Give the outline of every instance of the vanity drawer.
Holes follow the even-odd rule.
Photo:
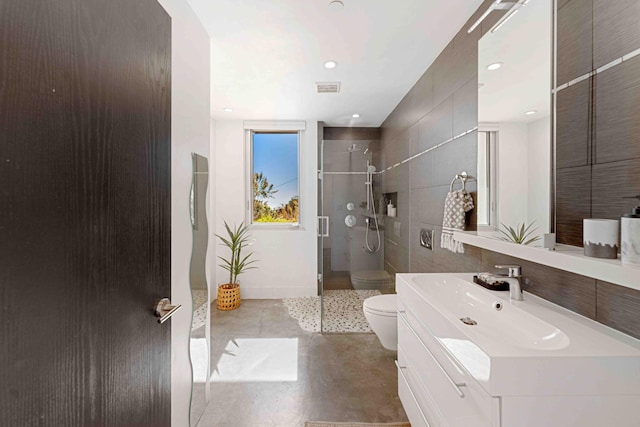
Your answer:
[[[456,362],[450,359],[439,344],[433,339],[428,340],[424,338],[424,332],[420,333],[416,320],[411,318],[411,312],[398,314],[398,332],[399,346],[402,350],[402,358],[400,362],[405,364],[412,373],[412,377],[422,382],[425,391],[426,400],[432,401],[432,405],[437,409],[434,413],[440,415],[438,426],[459,427],[465,426],[484,427],[494,427],[499,426],[499,399],[491,397],[473,377],[457,366]],[[417,385],[414,389],[421,389]]]
[[[398,361],[396,362],[398,374],[398,394],[412,427],[437,427],[442,425],[433,421],[433,416],[422,392],[417,389],[418,382],[414,375],[413,369],[407,366],[405,361],[407,357],[403,357],[399,348],[398,355]]]
[[[398,315],[403,315],[407,318],[422,341],[431,348],[436,357],[449,370],[456,371],[473,379],[490,395],[496,396],[491,391],[490,375],[491,371],[491,360],[480,348],[468,340],[466,336],[452,324],[452,320],[459,323],[460,319],[448,319],[410,286],[400,280],[398,284]],[[474,369],[466,369],[466,365]]]

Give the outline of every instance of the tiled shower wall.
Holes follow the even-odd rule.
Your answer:
[[[595,320],[640,338],[640,292],[583,276],[566,272],[466,245],[464,255],[452,253],[440,248],[439,242],[445,198],[452,178],[463,170],[475,178],[477,169],[477,136],[475,131],[459,137],[477,126],[477,41],[501,17],[501,12],[492,12],[484,22],[469,35],[466,30],[488,7],[493,1],[487,0],[468,21],[381,126],[382,168],[392,168],[382,173],[382,192],[397,193],[397,218],[385,218],[385,269],[390,272],[456,272],[493,271],[496,263],[516,263],[522,265],[526,290]],[[434,229],[437,243],[432,251],[419,246],[419,233],[421,228]],[[589,109],[589,95],[571,100],[574,110]],[[476,218],[473,210],[467,217],[467,229],[475,230]],[[467,188],[475,197],[476,187],[475,179],[467,183]],[[560,3],[591,3],[598,0],[568,0]],[[425,151],[446,141],[451,141],[430,151]],[[569,211],[574,208],[569,200],[565,206]],[[426,152],[406,162],[411,156]],[[580,37],[580,30],[576,29],[575,37]],[[611,19],[622,19],[620,14]]]

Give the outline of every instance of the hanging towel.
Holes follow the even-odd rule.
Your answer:
[[[461,189],[456,191],[449,192],[446,197],[444,211],[443,224],[441,236],[441,247],[449,250],[455,253],[464,253],[463,242],[455,241],[453,237],[453,231],[464,231],[465,221],[465,213],[474,208],[473,200],[470,194],[465,190]]]

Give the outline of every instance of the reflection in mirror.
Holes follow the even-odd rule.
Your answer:
[[[477,223],[479,227],[489,227],[497,223],[496,184],[496,174],[492,172],[496,171],[496,153],[495,146],[496,132],[478,131],[478,163],[477,176],[478,194],[476,206],[477,212]]]
[[[528,224],[534,223],[535,236],[550,232],[551,121],[551,0],[532,0],[520,7],[511,17],[489,31],[480,39],[478,47],[478,116],[479,123],[478,142],[478,229],[488,228],[496,230],[502,224],[513,227],[523,223]]]
[[[192,152],[193,171],[191,188],[189,197],[190,215],[193,239],[190,268],[190,285],[193,302],[193,311],[190,344],[190,356],[193,373],[193,378],[190,415],[190,425],[195,426],[204,412],[208,401],[209,374],[209,338],[210,334],[209,317],[209,303],[208,286],[206,276],[206,256],[208,244],[208,226],[206,212],[206,198],[208,182],[208,162],[207,158]]]

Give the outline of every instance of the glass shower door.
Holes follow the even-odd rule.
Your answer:
[[[381,195],[377,188],[378,177],[372,172],[373,152],[377,146],[378,141],[324,140],[321,145],[318,192],[319,200],[319,234],[324,234],[318,238],[318,271],[322,273],[321,306],[321,329],[323,333],[340,332],[370,332],[362,311],[363,299],[381,292],[369,288],[369,282],[353,279],[384,269],[384,232],[380,215],[373,215],[374,208],[379,209]]]
[[[320,300],[320,329],[322,332],[322,315],[323,309],[322,305],[323,283],[323,243],[325,235],[328,235],[328,231],[325,227],[329,225],[324,222],[329,220],[323,216],[323,152],[324,140],[318,145],[317,189],[317,222],[317,269],[318,275],[317,279],[318,293]]]

